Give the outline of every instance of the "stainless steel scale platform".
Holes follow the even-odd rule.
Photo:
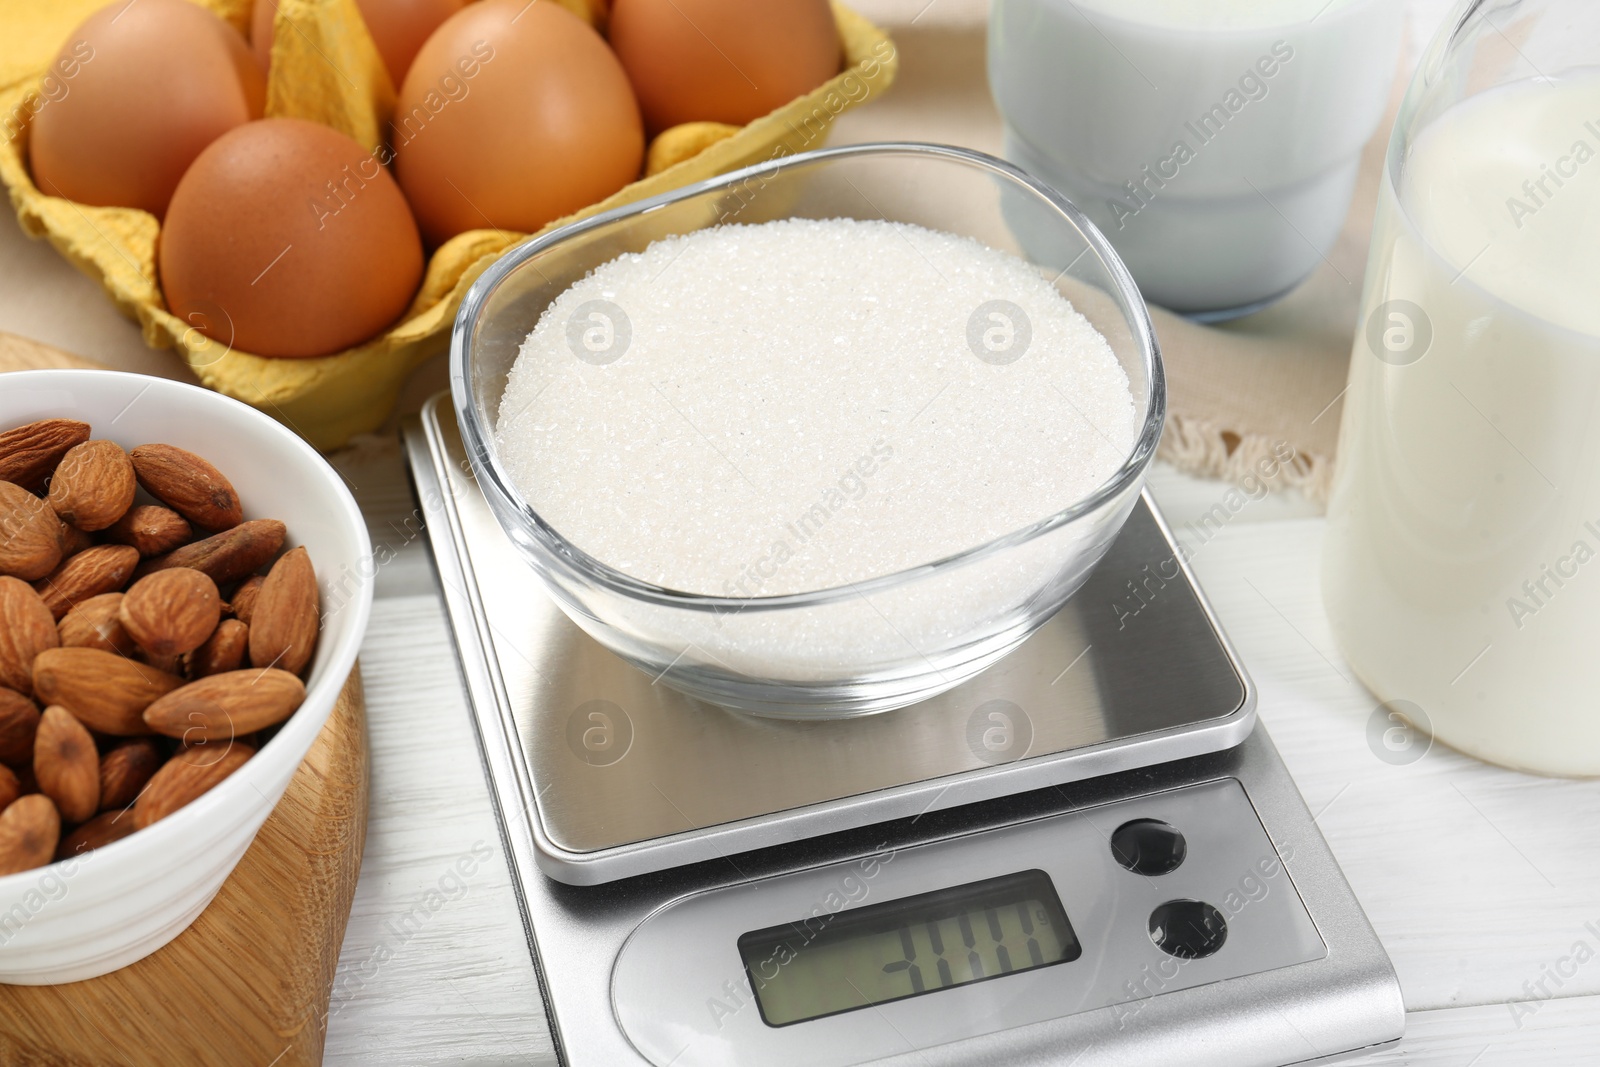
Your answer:
[[[407,432],[407,444],[556,1044],[569,1065],[1075,1064],[1255,1067],[1332,1062],[1397,1042],[1405,1021],[1396,975],[1255,714],[1253,689],[1147,497],[1087,584],[1035,637],[982,675],[928,702],[865,719],[798,723],[740,715],[684,697],[603,650],[560,612],[499,528],[475,485],[447,397],[435,397]]]

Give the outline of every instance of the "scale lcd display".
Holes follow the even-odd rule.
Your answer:
[[[1074,960],[1083,952],[1051,881],[1043,871],[1032,870],[851,910],[813,917],[743,935],[737,944],[765,1024],[778,1027]]]

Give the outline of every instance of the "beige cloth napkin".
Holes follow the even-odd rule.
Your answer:
[[[1236,481],[1286,443],[1297,456],[1271,484],[1298,487],[1322,502],[1328,489],[1382,159],[1405,80],[1399,77],[1388,115],[1366,149],[1354,202],[1338,242],[1312,276],[1285,299],[1256,314],[1216,327],[1201,326],[1158,308],[1151,309],[1168,376],[1170,416],[1159,455],[1187,473]],[[1002,127],[987,86],[981,5],[970,0],[936,0],[923,17],[890,27],[902,58],[898,83],[881,99],[840,117],[831,140],[834,144],[881,140],[917,140],[955,144],[1001,155]],[[882,0],[863,7],[888,6],[897,14],[906,4]]]

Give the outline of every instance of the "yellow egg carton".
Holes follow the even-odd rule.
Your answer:
[[[412,306],[387,333],[332,357],[275,360],[237,351],[200,331],[209,323],[184,321],[168,312],[159,287],[156,263],[159,222],[154,216],[137,209],[94,207],[44,195],[33,185],[26,162],[30,118],[70,88],[70,78],[50,66],[71,30],[107,0],[0,0],[0,24],[8,28],[0,47],[0,174],[25,232],[47,239],[81,271],[100,282],[120,310],[139,322],[148,345],[176,350],[206,386],[270,413],[324,450],[340,446],[355,434],[376,429],[390,416],[405,380],[420,363],[446,349],[455,314],[468,288],[496,257],[528,235],[485,229],[460,234],[433,251]],[[696,122],[663,131],[649,146],[645,176],[598,203],[545,226],[542,233],[585,217],[767,159],[819,147],[837,115],[883,92],[897,72],[897,50],[883,31],[838,2],[833,3],[844,59],[840,73],[817,89],[743,128]],[[321,121],[376,152],[386,137],[396,94],[353,0],[279,0],[265,114]],[[252,0],[197,0],[247,34]],[[598,6],[589,0],[536,0],[560,3],[594,23]]]

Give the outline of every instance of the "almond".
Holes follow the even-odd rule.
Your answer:
[[[95,545],[95,541],[90,534],[76,527],[67,524],[63,522],[61,526],[61,537],[63,548],[63,559],[69,558]]]
[[[15,773],[3,764],[0,764],[0,811],[2,811],[23,794],[21,784]]]
[[[0,763],[20,767],[31,763],[36,731],[40,718],[40,713],[36,705],[22,694],[6,688],[0,688]]]
[[[133,813],[125,809],[105,812],[80,826],[62,840],[56,851],[55,859],[59,861],[97,849],[132,834],[136,828]]]
[[[193,536],[193,530],[188,521],[171,509],[158,505],[138,505],[130,509],[104,532],[109,541],[134,547],[145,557],[160,555],[188,543]]]
[[[197,679],[236,670],[243,666],[248,648],[249,628],[246,624],[236,619],[222,620],[212,636],[191,655],[191,673]]]
[[[60,834],[60,819],[52,801],[44,794],[29,794],[15,801],[0,813],[0,876],[41,867],[51,862]]]
[[[139,662],[169,674],[187,678],[187,670],[184,654],[157,654],[139,647],[135,657]]]
[[[57,646],[59,641],[51,611],[39,594],[26,583],[14,577],[0,577],[0,685],[26,695],[33,692],[31,676],[34,659],[41,652]]]
[[[60,521],[45,502],[14,483],[0,480],[0,575],[8,575],[30,581],[44,577],[58,566],[65,552]]]
[[[267,576],[252,610],[250,633],[250,659],[253,666],[278,668],[299,676],[310,661],[316,644],[319,626],[318,589],[315,574],[306,549],[298,546],[279,559]]]
[[[143,829],[188,804],[224,780],[252,757],[255,750],[245,745],[235,743],[229,746],[219,755],[216,746],[202,745],[184,749],[167,761],[152,778],[134,807],[135,828]]]
[[[113,545],[98,545],[67,559],[53,573],[33,584],[58,622],[76,604],[102,594],[120,589],[126,585],[139,561],[138,551],[129,546]]]
[[[236,588],[230,601],[229,610],[238,620],[246,624],[251,622],[254,607],[265,580],[264,576],[256,575],[247,579]]]
[[[99,761],[100,807],[105,810],[124,808],[133,803],[148,782],[164,761],[161,748],[157,741],[146,737],[124,742],[111,749]]]
[[[91,730],[114,736],[136,736],[150,734],[141,714],[158,698],[184,685],[184,679],[109,652],[85,648],[52,649],[39,655],[34,664],[34,687],[40,701],[66,707]]]
[[[48,419],[35,422],[0,433],[0,479],[20,485],[29,490],[40,490],[64,455],[72,448],[88,440],[91,432],[90,424],[69,419]]]
[[[305,687],[298,677],[284,670],[250,668],[215,675],[195,681],[156,700],[144,712],[144,721],[155,732],[182,739],[186,742],[228,740],[274,725],[288,718],[304,701]]]
[[[75,446],[64,455],[50,480],[47,501],[63,521],[82,530],[92,532],[109,527],[124,515],[132,505],[137,486],[133,466],[126,452],[114,442],[107,440],[91,440]]]
[[[119,613],[125,594],[118,592],[111,592],[90,598],[77,604],[63,617],[58,626],[61,646],[91,648],[127,656],[134,655],[137,646],[120,622]]]
[[[284,524],[276,520],[251,520],[226,531],[179,548],[165,555],[147,559],[136,574],[141,577],[146,574],[175,567],[187,567],[204,573],[220,586],[245,578],[258,570],[274,557],[282,546],[286,531]]]
[[[243,519],[239,498],[228,480],[206,460],[186,450],[165,444],[147,444],[135,448],[130,454],[139,485],[153,496],[196,525],[209,530],[226,530],[238,525]]]
[[[188,568],[170,568],[143,577],[128,589],[120,607],[119,616],[124,628],[141,647],[155,656],[167,657],[180,655],[198,648],[216,630],[221,614],[221,599],[214,581],[201,572]]]
[[[34,756],[34,772],[41,791],[52,799],[62,820],[69,823],[81,823],[93,817],[100,808],[99,759],[94,740],[87,729],[69,712],[57,705],[45,708],[37,733]]]

